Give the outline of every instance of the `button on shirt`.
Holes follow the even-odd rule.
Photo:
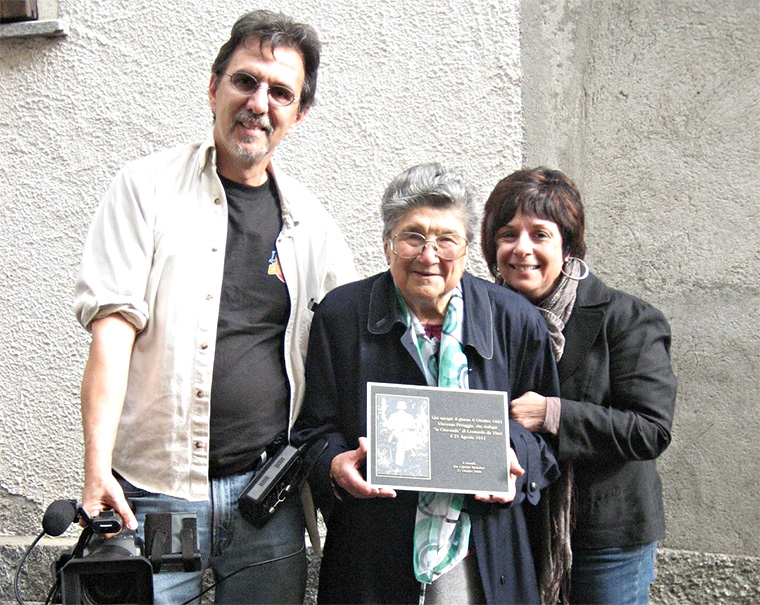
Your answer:
[[[127,390],[113,454],[113,467],[130,482],[146,490],[193,500],[207,499],[210,396],[227,227],[226,196],[216,171],[214,143],[211,135],[202,143],[163,151],[127,164],[117,175],[97,211],[87,237],[75,293],[75,312],[80,323],[89,330],[93,320],[118,312],[135,326],[138,332],[132,354]],[[303,398],[303,369],[312,311],[307,308],[310,300],[318,301],[334,286],[357,279],[351,253],[333,220],[313,195],[301,185],[270,165],[281,199],[284,225],[276,244],[281,267],[291,295],[291,312],[285,335],[286,370],[290,384],[290,425],[294,422]]]

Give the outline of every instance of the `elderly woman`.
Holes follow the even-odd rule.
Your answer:
[[[327,523],[327,535],[321,567],[318,600],[324,603],[419,603],[421,595],[427,602],[536,603],[538,589],[524,507],[537,503],[541,490],[557,477],[557,465],[542,439],[510,421],[511,445],[519,462],[510,466],[517,486],[513,502],[483,494],[463,495],[438,494],[433,505],[419,492],[372,488],[365,482],[367,382],[377,382],[519,392],[559,392],[549,333],[539,313],[520,296],[464,272],[469,244],[478,225],[472,197],[460,177],[432,163],[411,168],[393,179],[382,201],[383,247],[390,270],[334,290],[318,305],[313,321],[307,358],[307,382],[304,409],[294,428],[293,441],[298,445],[324,435],[330,443],[325,454],[319,457],[309,481]],[[439,497],[444,499],[439,525],[448,527],[434,551],[439,557],[429,561],[415,542],[415,526],[441,504]]]
[[[671,335],[667,321],[659,311],[638,298],[608,287],[590,272],[585,262],[584,213],[580,195],[573,183],[561,172],[540,168],[516,171],[498,183],[486,203],[481,242],[483,253],[497,281],[522,294],[540,310],[550,327],[560,378],[560,399],[533,389],[512,401],[511,417],[529,430],[554,437],[564,479],[551,488],[555,527],[564,528],[572,543],[572,568],[569,601],[575,603],[648,603],[648,588],[653,580],[657,542],[665,533],[661,485],[654,460],[669,446],[677,385],[669,357]],[[562,550],[568,548],[567,535],[554,535],[556,561],[562,561]],[[555,577],[567,572],[554,566]],[[546,600],[557,601],[555,592]]]

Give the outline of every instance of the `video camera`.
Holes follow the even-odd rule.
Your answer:
[[[163,571],[197,571],[201,569],[201,557],[198,545],[196,517],[194,513],[147,514],[144,526],[146,543],[132,530],[122,529],[122,518],[112,511],[104,511],[92,518],[72,500],[57,500],[49,506],[43,518],[43,531],[29,548],[17,567],[15,583],[16,599],[22,604],[18,587],[19,575],[24,562],[29,553],[43,535],[60,536],[73,523],[82,520],[85,526],[76,545],[64,553],[50,567],[55,582],[45,603],[60,603],[64,605],[128,603],[153,603],[153,574]]]
[[[122,529],[122,519],[112,511],[104,511],[92,518],[73,500],[57,500],[49,506],[43,518],[43,531],[30,546],[17,566],[14,586],[18,603],[23,605],[18,588],[19,575],[27,556],[43,535],[60,536],[74,522],[83,521],[85,526],[75,547],[65,553],[50,567],[55,581],[45,603],[61,603],[65,605],[127,603],[153,603],[153,574],[165,571],[197,571],[201,569],[201,557],[198,543],[196,513],[147,513],[144,524],[145,543],[134,531]],[[321,437],[321,446],[310,461],[306,463],[305,450],[317,444],[305,444],[298,449],[287,444],[264,463],[240,495],[238,505],[241,515],[259,529],[270,520],[284,501],[304,483],[316,460],[327,449],[327,440]],[[242,567],[228,575],[223,580],[250,567],[273,562],[266,560]]]
[[[88,532],[86,527],[77,545],[70,551],[64,553],[53,565],[51,570],[59,588],[58,595],[54,594],[52,602],[65,604],[96,603],[100,604],[117,603],[153,603],[152,567],[149,560],[142,555],[144,550],[142,540],[132,531],[126,530],[108,539],[96,531]]]

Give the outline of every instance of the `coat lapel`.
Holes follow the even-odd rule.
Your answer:
[[[575,307],[564,331],[566,342],[563,354],[558,365],[560,384],[573,374],[582,363],[596,338],[603,324],[606,311],[605,305],[609,300],[609,292],[602,282],[592,275],[579,284]]]

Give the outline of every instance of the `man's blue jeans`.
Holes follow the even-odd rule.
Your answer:
[[[628,605],[646,605],[649,601],[649,587],[656,577],[654,568],[658,542],[630,547],[581,550],[573,550],[571,596],[571,603],[584,604]]]
[[[198,538],[202,557],[202,570],[198,572],[162,572],[153,575],[154,595],[155,603],[181,604],[200,595],[203,572],[210,566],[214,574],[216,603],[303,603],[307,573],[307,566],[304,539],[304,520],[300,499],[297,493],[290,497],[262,529],[258,529],[241,517],[237,505],[238,496],[252,477],[253,472],[211,480],[209,500],[199,503],[144,491],[119,478],[127,498],[132,501],[139,524],[138,533],[144,540],[145,514],[150,513],[181,512],[194,512],[197,517]]]

